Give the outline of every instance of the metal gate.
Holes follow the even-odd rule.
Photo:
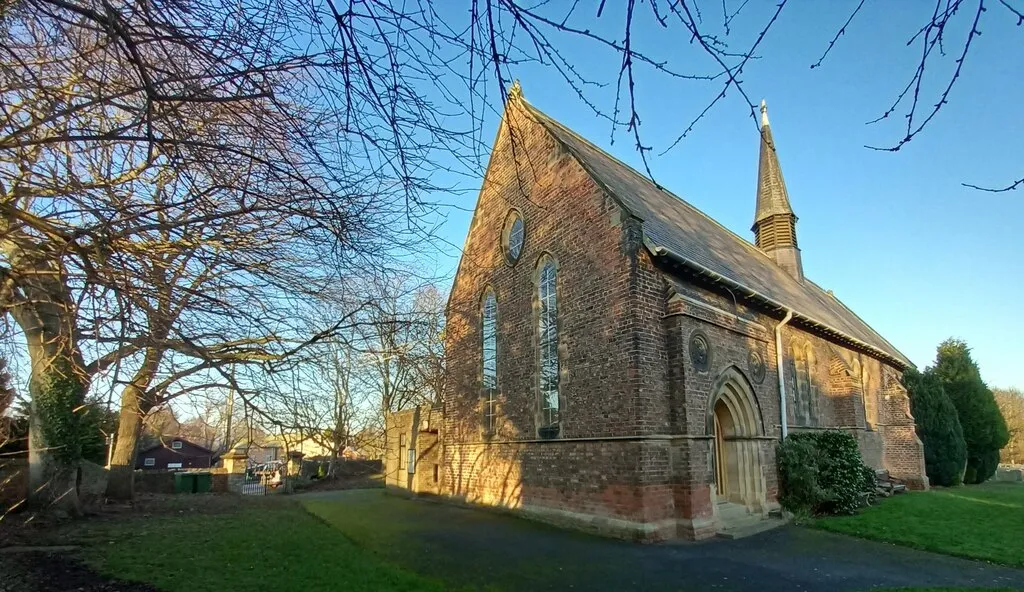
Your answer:
[[[267,495],[271,489],[270,482],[272,474],[257,467],[246,469],[245,477],[241,491],[243,495]]]

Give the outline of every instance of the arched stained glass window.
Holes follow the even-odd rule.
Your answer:
[[[497,304],[494,292],[488,288],[485,293],[482,304],[482,378],[484,414],[483,422],[485,432],[490,433],[494,432],[497,392]]]
[[[541,424],[539,432],[542,437],[556,437],[559,432],[560,407],[559,396],[559,369],[556,283],[556,265],[552,259],[545,257],[540,263],[538,282],[538,293],[539,313],[538,317],[539,355],[539,374],[541,405]]]
[[[795,374],[794,378],[796,389],[794,396],[795,405],[794,412],[796,421],[800,426],[815,425],[814,408],[814,402],[815,390],[813,380],[813,376],[815,360],[813,350],[810,344],[805,342],[801,343],[792,344],[792,352]]]

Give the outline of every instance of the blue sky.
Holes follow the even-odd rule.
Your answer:
[[[1024,192],[985,193],[960,186],[964,182],[1000,187],[1024,175],[1024,30],[1000,4],[991,5],[979,24],[983,34],[977,38],[947,105],[917,138],[897,153],[871,151],[864,144],[891,145],[902,136],[902,111],[881,124],[864,125],[884,112],[912,75],[921,50],[905,43],[932,13],[928,2],[867,3],[819,69],[810,69],[857,2],[814,2],[803,0],[788,5],[743,73],[743,86],[754,101],[765,99],[794,211],[806,274],[846,303],[922,368],[933,360],[936,345],[950,335],[967,340],[989,385],[1024,387],[1024,321],[1017,305],[1024,287],[1020,225],[1024,217]],[[643,142],[656,148],[649,159],[655,179],[741,236],[751,238],[759,138],[744,100],[732,91],[675,149],[661,154],[719,89],[719,85],[677,80],[638,69],[637,92]],[[556,71],[537,65],[513,67],[529,102],[632,165],[642,166],[631,139],[622,129],[613,134],[610,124],[585,107]],[[675,30],[663,31],[648,18],[639,18],[633,35],[638,47],[684,70],[711,70],[711,64]],[[594,79],[613,83],[591,94],[601,108],[612,111],[617,57],[580,40],[564,39],[564,55]],[[947,35],[947,60],[930,72],[922,103],[932,105],[961,46],[974,11],[967,6]],[[732,40],[737,50],[755,35],[775,4],[753,2],[733,23]],[[440,234],[450,242],[462,246],[471,214],[452,207]],[[615,31],[622,21],[608,10],[600,20],[585,15],[577,21],[595,30]],[[443,198],[452,205],[471,210],[477,194],[470,192]],[[450,276],[458,259],[453,247],[439,257],[440,272]],[[488,117],[483,138],[493,138],[497,117]],[[705,15],[705,21],[721,23],[721,15]]]

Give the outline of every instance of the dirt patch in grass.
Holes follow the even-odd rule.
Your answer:
[[[174,495],[145,494],[130,503],[110,503],[100,506],[92,506],[84,516],[73,518],[40,512],[24,511],[8,514],[0,523],[0,548],[16,546],[39,546],[73,544],[80,533],[87,532],[97,525],[129,519],[144,519],[156,516],[176,516],[213,515],[230,514],[250,510],[263,510],[276,507],[288,501],[280,495],[242,497],[224,494]]]
[[[3,576],[0,580],[0,592],[65,592],[69,591],[88,592],[157,592],[156,588],[146,584],[121,581],[100,575],[85,566],[77,559],[66,554],[35,552],[21,552],[0,554],[0,572]]]

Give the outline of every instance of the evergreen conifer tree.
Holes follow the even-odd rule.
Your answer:
[[[967,466],[964,483],[981,483],[994,475],[998,464],[999,451],[1009,440],[1008,428],[991,391],[982,380],[978,366],[971,357],[970,349],[964,341],[950,338],[939,345],[935,365],[927,371],[938,378],[957,411],[967,449]]]
[[[957,410],[944,390],[941,382],[933,372],[920,373],[915,369],[909,369],[904,373],[903,381],[909,393],[911,410],[915,420],[917,434],[924,446],[926,472],[932,485],[950,486],[960,484],[967,457],[967,450]]]

